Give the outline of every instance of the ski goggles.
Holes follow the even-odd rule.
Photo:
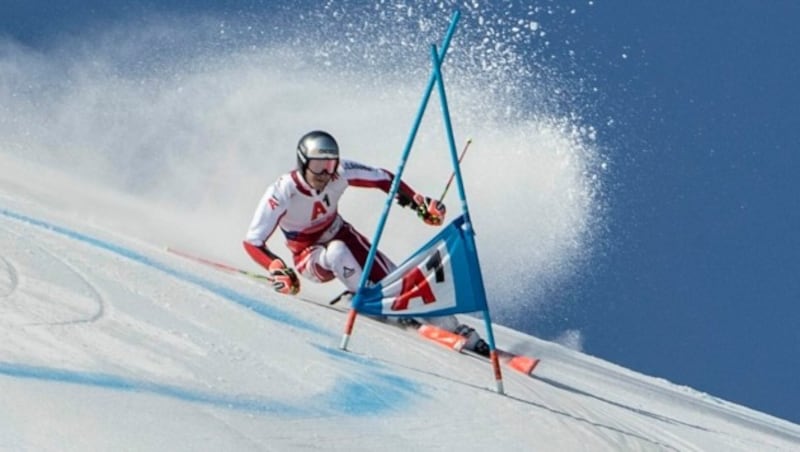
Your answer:
[[[311,171],[314,175],[321,175],[326,173],[330,175],[334,174],[337,168],[338,164],[338,159],[309,159],[307,165],[307,169]]]

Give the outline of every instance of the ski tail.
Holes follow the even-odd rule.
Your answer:
[[[517,371],[527,375],[532,375],[536,367],[540,361],[538,358],[534,358],[522,355],[514,355],[510,357],[507,363],[507,366]]]

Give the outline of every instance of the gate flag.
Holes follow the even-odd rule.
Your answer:
[[[373,315],[396,316],[438,316],[487,310],[486,300],[471,228],[467,227],[465,216],[461,214],[400,266],[375,285],[363,288],[356,300],[355,310],[360,313]]]
[[[490,357],[498,393],[504,394],[501,372],[479,263],[457,154],[441,68],[460,15],[456,9],[452,17],[440,50],[433,44],[430,49],[433,72],[429,79],[397,170],[365,262],[358,288],[354,296],[340,345],[341,350],[346,350],[358,313],[389,316],[439,316],[478,311],[482,311],[486,330],[486,340],[490,349]],[[369,284],[368,279],[390,209],[397,194],[405,165],[408,159],[421,121],[434,87],[438,89],[447,140],[463,213],[440,232],[399,267],[376,284]]]

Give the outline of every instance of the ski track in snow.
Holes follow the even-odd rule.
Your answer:
[[[58,320],[32,323],[32,325],[64,325],[95,322],[103,316],[106,302],[97,287],[91,282],[90,278],[67,259],[34,242],[29,242],[35,249],[29,247],[25,252],[29,256],[21,256],[18,260],[25,258],[36,260],[35,254],[44,254],[48,265],[54,273],[60,265],[66,271],[68,280],[73,276],[77,278],[79,287],[84,285],[84,289],[73,289],[77,286],[73,284],[67,292],[60,290],[57,286],[45,283],[53,278],[53,274],[21,274],[27,280],[37,280],[37,287],[31,288],[30,293],[19,294],[21,309],[32,309],[34,304],[47,304],[43,308],[50,310],[59,308],[63,309],[63,320]],[[4,294],[0,294],[4,298],[9,302],[13,299],[12,295],[19,287],[20,272],[17,266],[10,260],[0,254],[0,259],[6,268],[8,283]],[[3,228],[4,238],[19,241],[24,238],[9,228]],[[8,243],[2,243],[4,250],[11,248]],[[85,295],[78,293],[86,291]],[[73,303],[77,300],[78,304]]]
[[[4,298],[8,298],[16,291],[18,284],[18,279],[17,270],[15,266],[1,255],[0,256],[0,264],[2,264],[3,270],[0,274],[4,275],[0,281],[2,292],[0,292],[0,297]]]

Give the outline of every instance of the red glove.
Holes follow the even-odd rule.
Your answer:
[[[272,286],[275,291],[282,294],[289,294],[293,295],[298,293],[300,289],[300,282],[294,270],[285,266],[285,264],[279,259],[274,259],[269,266],[269,274]]]
[[[423,196],[415,193],[413,201],[417,206],[416,210],[418,215],[426,224],[438,226],[441,225],[444,220],[446,212],[446,208],[444,204],[438,200]]]

